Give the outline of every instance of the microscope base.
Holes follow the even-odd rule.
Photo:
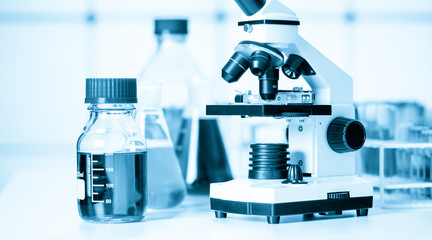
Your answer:
[[[334,177],[315,179],[309,178],[307,184],[281,184],[282,180],[261,180],[241,179],[233,180],[228,182],[211,184],[211,190],[210,197],[211,209],[215,211],[216,218],[226,218],[228,213],[267,216],[267,220],[269,224],[279,224],[280,216],[296,214],[304,214],[306,219],[312,217],[314,213],[318,213],[322,215],[340,215],[345,210],[356,210],[358,216],[366,216],[368,213],[368,208],[372,208],[373,192],[372,185],[357,177],[352,176],[348,177]]]

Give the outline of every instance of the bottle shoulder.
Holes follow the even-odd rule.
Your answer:
[[[162,47],[156,51],[153,55],[144,66],[140,74],[139,80],[159,81],[163,82],[167,80],[175,79],[178,81],[188,80],[195,76],[200,76],[201,74],[199,69],[195,61],[188,50],[184,47],[180,48],[164,48]]]
[[[83,152],[81,151],[95,152],[93,151],[102,152],[143,151],[146,149],[146,145],[144,137],[141,133],[139,127],[131,116],[103,116],[105,117],[94,118],[90,118],[77,142],[77,150]]]

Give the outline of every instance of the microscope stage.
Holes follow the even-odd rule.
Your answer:
[[[206,105],[206,115],[226,115],[249,116],[255,116],[262,117],[267,116],[276,117],[280,116],[281,117],[286,113],[290,113],[294,115],[299,114],[303,116],[316,115],[331,115],[332,113],[331,105],[323,105],[301,104],[276,105],[270,104],[255,104],[235,103],[237,104],[215,105]]]
[[[278,223],[279,217],[283,215],[321,213],[339,213],[343,210],[357,210],[357,215],[367,215],[367,209],[372,207],[372,203],[373,189],[371,184],[355,176],[339,176],[341,177],[311,178],[306,178],[307,184],[282,184],[283,179],[277,180],[266,180],[238,179],[222,183],[212,183],[210,191],[211,209],[216,211],[216,217],[226,217],[226,213],[233,213],[251,215],[261,215],[268,216],[268,223]]]

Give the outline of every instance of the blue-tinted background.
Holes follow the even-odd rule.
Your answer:
[[[189,18],[189,35],[187,45],[205,77],[221,83],[220,69],[231,55],[234,47],[240,40],[236,34],[236,22],[241,13],[233,0],[125,0],[121,1],[107,0],[38,0],[0,0],[0,158],[0,187],[15,166],[24,163],[10,161],[17,153],[30,155],[38,152],[73,151],[78,137],[87,119],[88,115],[84,101],[86,77],[136,77],[155,50],[156,43],[153,34],[153,20],[155,16],[183,16]],[[400,100],[417,101],[431,108],[432,79],[430,75],[432,60],[432,2],[425,0],[360,0],[285,0],[301,21],[300,34],[354,78],[354,99],[358,102],[374,100]],[[250,82],[244,81],[235,88],[243,90],[249,87]],[[70,159],[58,159],[58,161],[74,162],[73,154]]]

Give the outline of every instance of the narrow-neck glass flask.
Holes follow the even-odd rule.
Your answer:
[[[147,201],[146,176],[146,146],[144,137],[140,132],[139,127],[133,118],[134,107],[133,103],[137,103],[136,92],[136,79],[102,78],[87,78],[86,83],[86,97],[85,102],[89,104],[90,118],[77,142],[77,193],[79,214],[83,220],[91,222],[105,222],[109,223],[132,222],[140,221],[144,218]]]
[[[189,88],[190,82],[194,79],[199,78],[200,74],[198,69],[186,46],[187,33],[188,33],[187,19],[155,19],[155,34],[157,42],[157,49],[149,61],[141,71],[138,81],[138,87],[141,89],[146,86],[148,82],[155,82],[161,84],[162,89],[161,96],[161,104],[166,120],[171,138],[174,142],[177,140],[181,124],[181,118],[184,110],[189,100]],[[143,97],[140,93],[139,98]]]

